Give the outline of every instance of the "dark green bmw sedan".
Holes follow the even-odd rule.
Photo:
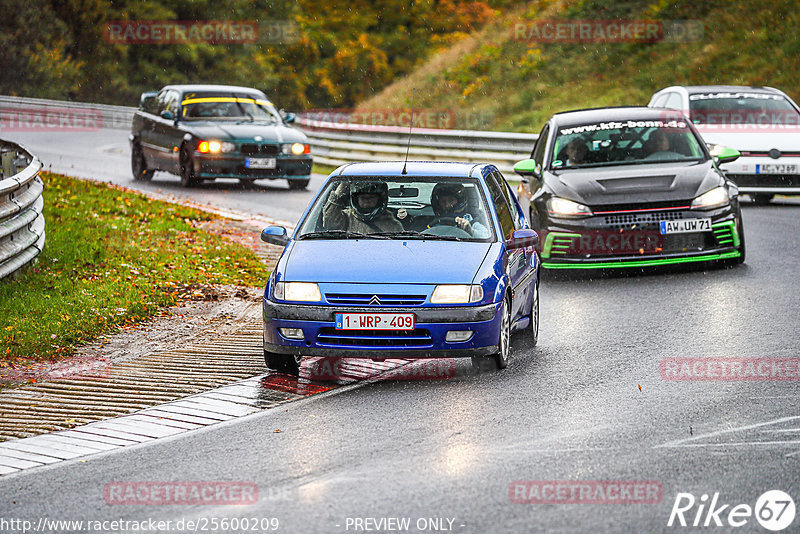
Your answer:
[[[252,181],[260,179],[287,179],[290,189],[304,189],[308,184],[312,166],[310,146],[305,134],[293,125],[295,115],[280,113],[263,92],[251,88],[217,85],[169,85],[157,92],[142,93],[139,110],[134,115],[130,137],[133,177],[137,180],[150,180],[155,171],[166,171],[180,176],[182,185],[186,187],[220,178],[236,178],[242,181]]]

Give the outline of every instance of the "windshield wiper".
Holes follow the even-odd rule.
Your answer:
[[[369,234],[340,230],[328,230],[324,231],[311,232],[298,237],[299,240],[305,239],[328,238],[352,239],[369,238],[373,238],[384,239],[385,237],[378,234]]]
[[[428,234],[420,233],[415,231],[403,230],[404,231],[384,232],[379,232],[371,235],[377,236],[396,237],[411,237],[424,240],[448,240],[463,241],[463,238],[452,236],[444,236],[432,234]]]

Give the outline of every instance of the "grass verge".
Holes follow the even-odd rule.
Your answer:
[[[262,285],[268,277],[268,269],[249,249],[202,230],[198,225],[218,217],[201,211],[147,198],[108,184],[80,180],[43,172],[47,241],[37,263],[24,269],[14,277],[0,282],[0,366],[71,355],[75,347],[117,327],[148,319],[164,308],[192,295],[194,288],[201,284]]]

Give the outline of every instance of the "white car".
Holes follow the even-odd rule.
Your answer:
[[[690,119],[709,146],[712,154],[721,147],[733,148],[742,153],[736,161],[721,166],[728,177],[738,185],[740,192],[749,194],[756,204],[768,203],[775,194],[800,194],[800,107],[782,91],[768,87],[726,86],[672,86],[659,91],[652,96],[648,106],[682,111]]]

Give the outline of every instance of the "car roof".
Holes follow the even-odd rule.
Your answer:
[[[782,92],[772,87],[752,86],[722,85],[696,85],[692,86],[672,86],[659,90],[658,92],[679,87],[685,89],[688,94],[714,93],[717,92],[746,92],[768,94],[783,94]]]
[[[574,110],[554,114],[553,119],[558,127],[619,120],[662,120],[679,119],[683,118],[683,114],[679,111],[637,106],[626,106],[622,107],[609,107]]]
[[[183,93],[190,92],[239,92],[263,94],[263,92],[257,89],[246,87],[227,85],[219,85],[189,84],[187,85],[169,85],[164,87],[163,89],[172,89],[177,90]]]
[[[479,177],[490,171],[495,169],[494,165],[457,162],[423,161],[408,161],[406,165],[403,161],[394,161],[390,162],[376,162],[352,163],[341,166],[331,174],[335,176],[375,176],[398,177],[428,177],[432,176],[441,177]],[[406,174],[401,173],[405,164]]]

